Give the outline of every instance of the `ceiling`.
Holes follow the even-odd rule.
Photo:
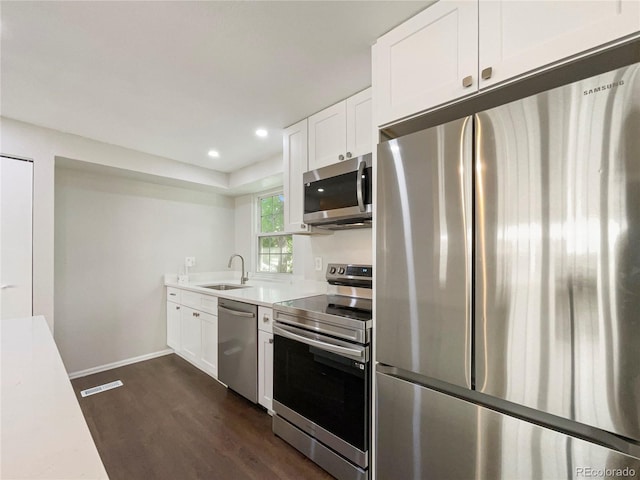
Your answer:
[[[179,1],[83,2],[49,1],[41,2],[1,2],[1,115],[30,123],[225,172],[230,172],[281,153],[281,129],[371,85],[370,47],[377,37],[424,8],[430,1],[317,1],[195,2]],[[269,130],[268,138],[258,138],[254,132],[259,126]],[[211,148],[220,152],[220,158],[214,159],[206,154]]]

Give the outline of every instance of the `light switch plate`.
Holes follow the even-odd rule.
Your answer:
[[[315,257],[315,270],[318,271],[322,271],[322,257]]]
[[[191,267],[195,266],[196,262],[196,261],[195,257],[185,257],[185,266],[187,267]]]

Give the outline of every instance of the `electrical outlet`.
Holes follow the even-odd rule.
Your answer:
[[[315,270],[318,271],[322,271],[322,257],[315,257]]]
[[[195,257],[185,257],[185,266],[187,267],[191,267],[195,266],[196,262],[196,261]]]

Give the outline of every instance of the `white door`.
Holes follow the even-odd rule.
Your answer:
[[[258,332],[258,399],[259,403],[270,411],[272,410],[273,386],[273,334],[260,330]]]
[[[1,319],[28,317],[32,316],[32,229],[33,165],[31,161],[21,160],[5,157],[1,157],[0,172],[0,315]]]
[[[201,313],[184,306],[181,309],[182,313],[181,318],[181,353],[187,358],[194,363],[199,363],[201,347],[201,324],[200,317]]]
[[[179,351],[181,347],[181,343],[180,339],[181,333],[181,306],[172,302],[167,302],[166,306],[167,310],[167,345],[177,351]]]
[[[203,368],[212,375],[217,378],[218,371],[217,367],[218,359],[218,318],[217,316],[205,313],[200,313],[201,323],[202,340],[201,357],[201,363]]]
[[[303,175],[308,169],[307,134],[307,118],[285,129],[283,136],[284,189],[285,204],[284,209],[285,231],[292,233],[308,231],[308,226],[303,223],[304,198]]]

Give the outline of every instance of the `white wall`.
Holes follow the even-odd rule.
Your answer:
[[[234,244],[235,248],[235,252],[243,256],[245,260],[246,269],[250,274],[250,278],[256,270],[255,260],[257,256],[253,250],[254,246],[253,237],[255,234],[253,227],[256,221],[256,216],[254,205],[254,194],[240,196],[235,198],[235,240]],[[235,260],[238,263],[233,265],[234,269],[239,269],[239,262]]]
[[[216,194],[148,183],[132,179],[61,168],[55,168],[55,338],[68,372],[74,372],[166,349],[166,308],[162,274],[169,272],[177,272],[186,256],[196,256],[197,265],[191,271],[214,271],[226,269],[226,263],[233,249],[234,199]]]
[[[2,117],[0,117],[0,152],[7,154],[28,158],[34,160],[33,247],[33,297],[34,315],[44,315],[51,329],[54,328],[54,166],[56,156],[158,176],[225,191],[228,186],[228,175],[222,173],[160,157],[150,155],[120,147]]]
[[[294,235],[294,274],[303,275],[307,280],[325,281],[326,267],[328,263],[372,264],[372,240],[373,230],[369,228],[337,231],[330,235],[313,235],[309,236],[299,235]],[[322,257],[323,271],[315,271],[314,257]]]
[[[337,231],[332,234],[324,235],[294,235],[294,274],[302,276],[307,280],[325,281],[326,263],[351,263],[372,264],[372,229],[357,229],[352,230]],[[236,251],[245,257],[249,272],[255,272],[255,244],[252,240],[254,235],[253,226],[256,222],[254,205],[255,199],[254,195],[246,195],[235,198],[235,243]],[[314,260],[316,256],[322,257],[323,266],[322,271],[315,271]]]
[[[283,184],[283,158],[281,153],[263,161],[253,164],[230,173],[229,176],[229,189],[236,195],[262,191],[280,187],[281,188]]]

